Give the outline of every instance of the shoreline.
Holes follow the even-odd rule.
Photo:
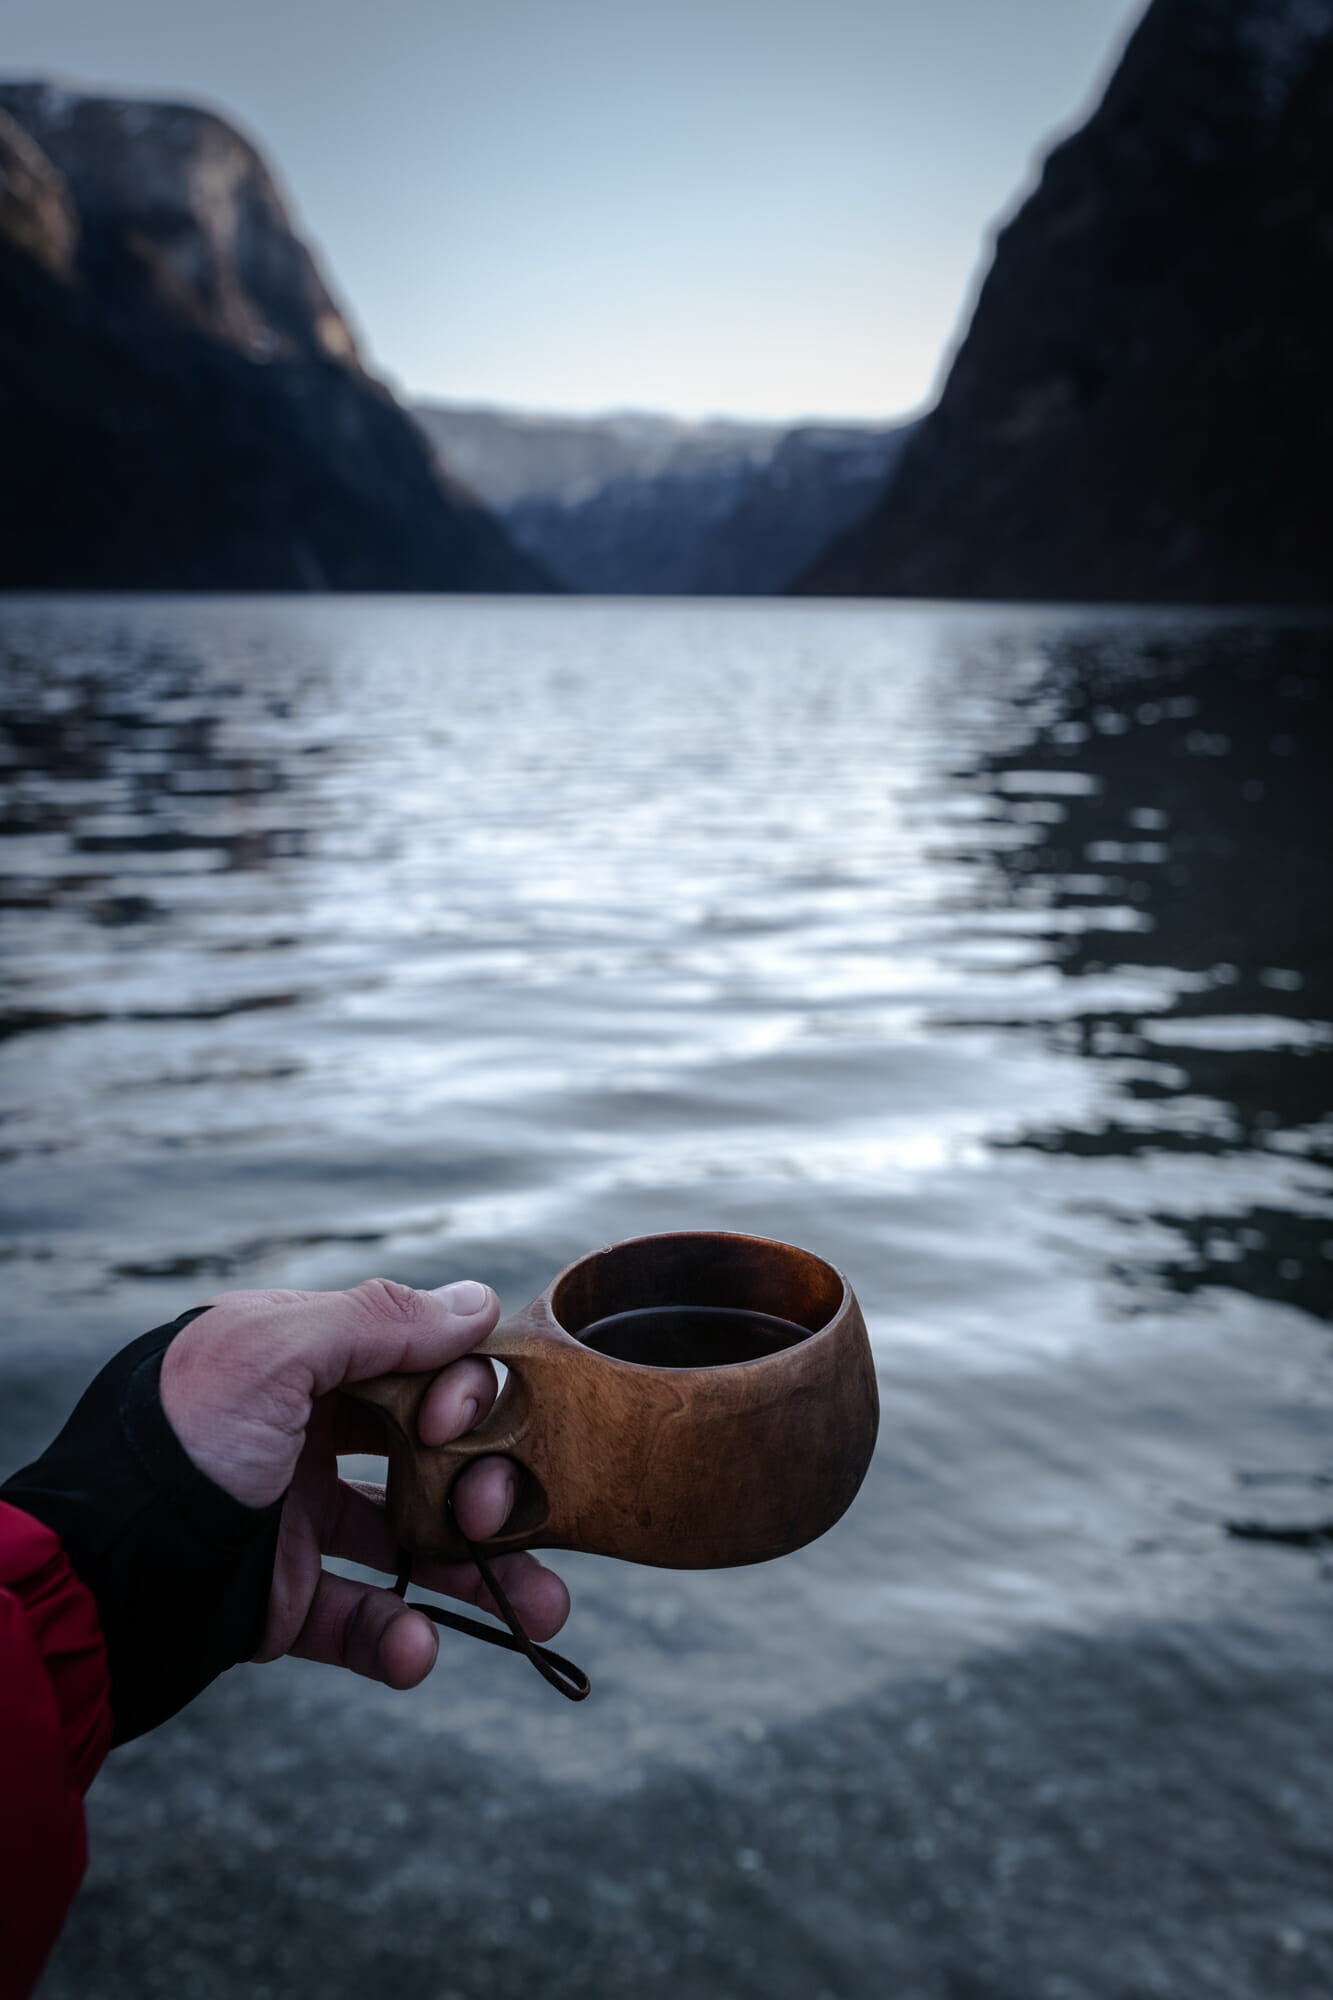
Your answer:
[[[429,1753],[410,1724],[351,1728],[356,1703],[314,1671],[242,1669],[158,1734],[118,1752],[91,1798],[92,1868],[72,1920],[39,1990],[40,2000],[277,1999],[400,1991],[448,2000],[696,1995],[702,2000],[854,2000],[886,1993],[923,2000],[1118,2000],[1132,1994],[1316,2000],[1333,1986],[1327,1831],[1333,1811],[1333,1698],[1323,1654],[1269,1645],[1258,1628],[1227,1624],[1061,1638],[976,1657],[945,1676],[891,1683],[819,1720],[734,1741],[705,1772],[651,1770],[636,1787],[609,1795],[536,1779],[518,1763],[438,1739]]]

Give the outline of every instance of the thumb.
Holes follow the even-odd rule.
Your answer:
[[[346,1293],[297,1295],[320,1306],[318,1333],[310,1323],[311,1341],[305,1352],[312,1368],[311,1393],[315,1396],[342,1385],[390,1372],[419,1373],[436,1371],[471,1350],[492,1330],[499,1317],[499,1302],[490,1288],[474,1280],[456,1281],[432,1291],[422,1291],[388,1280],[370,1278]]]

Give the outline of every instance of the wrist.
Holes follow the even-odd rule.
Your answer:
[[[164,1353],[196,1314],[190,1314],[137,1340],[110,1361],[89,1387],[63,1429],[39,1459],[6,1481],[0,1495],[52,1529],[96,1602],[110,1674],[115,1740],[122,1743],[174,1714],[225,1668],[252,1656],[261,1641],[270,1590],[282,1503],[256,1509],[241,1503],[194,1463],[168,1420],[160,1400],[159,1375]]]

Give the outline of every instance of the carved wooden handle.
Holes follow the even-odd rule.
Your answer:
[[[532,1323],[530,1312],[500,1325],[471,1352],[506,1365],[509,1374],[490,1413],[475,1429],[449,1444],[431,1447],[422,1443],[417,1432],[420,1409],[435,1374],[388,1374],[346,1387],[344,1392],[378,1410],[384,1419],[388,1469],[386,1500],[391,1525],[400,1546],[416,1554],[457,1560],[466,1558],[466,1546],[454,1524],[448,1502],[455,1480],[469,1462],[496,1453],[517,1461],[519,1490],[504,1531],[487,1549],[523,1547],[527,1536],[539,1530],[546,1516],[546,1496],[523,1458],[523,1443],[531,1427],[536,1381],[557,1350],[569,1344],[561,1334]]]

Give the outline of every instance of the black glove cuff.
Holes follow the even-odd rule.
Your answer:
[[[228,1494],[195,1466],[169,1424],[160,1400],[161,1359],[172,1338],[205,1308],[198,1308],[140,1337],[115,1356],[90,1385],[59,1435],[41,1457],[0,1485],[0,1497],[47,1524],[59,1537],[73,1567],[96,1601],[108,1659],[115,1744],[127,1742],[175,1714],[227,1667],[253,1656],[263,1637],[283,1501],[251,1509]]]

